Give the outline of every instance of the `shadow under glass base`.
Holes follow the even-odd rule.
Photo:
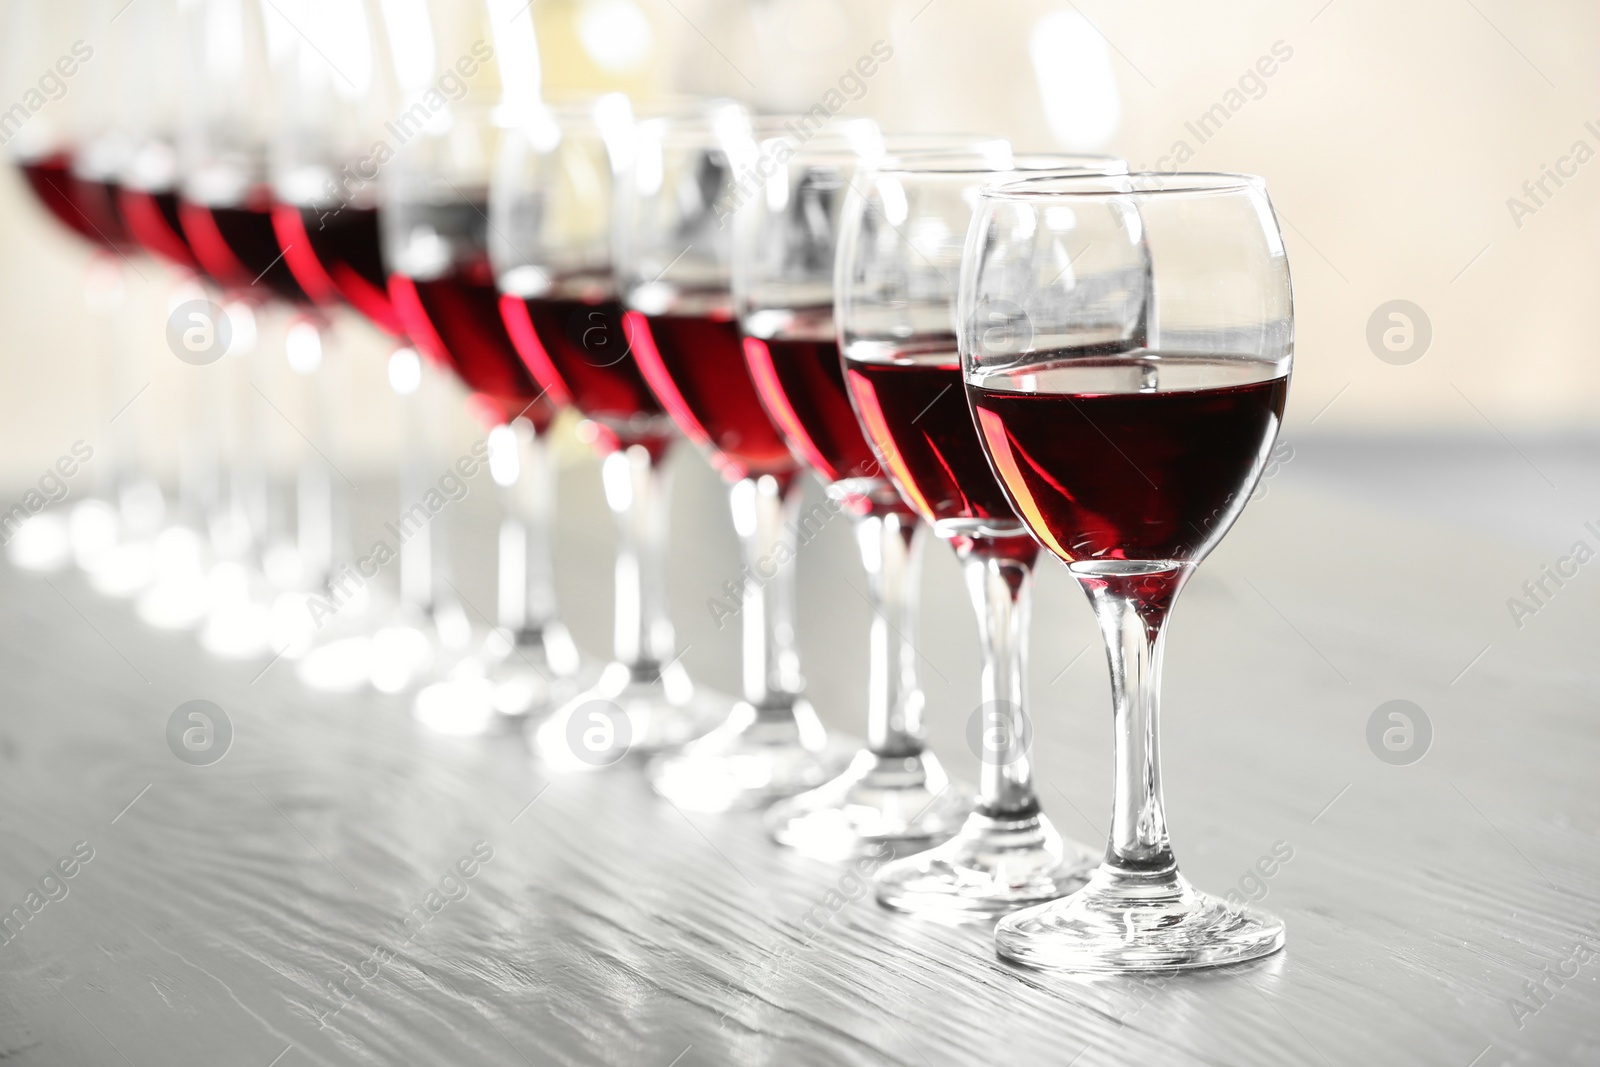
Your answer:
[[[657,756],[647,769],[651,785],[657,793],[687,810],[714,812],[752,808],[820,786],[839,773],[859,746],[859,741],[829,735],[811,705],[801,698],[780,714],[762,711],[746,701],[739,702],[721,726],[678,751]]]
[[[935,756],[927,751],[918,756],[885,757],[863,749],[841,775],[815,789],[775,804],[765,815],[767,830],[776,841],[817,859],[842,860],[891,848],[899,856],[930,847],[956,833],[972,806],[970,791],[950,779]]]
[[[596,685],[573,696],[537,727],[530,741],[535,755],[552,770],[596,770],[612,765],[630,754],[650,755],[685,745],[706,733],[728,716],[733,699],[692,683],[681,664],[674,662],[663,668],[633,668],[617,661],[606,665]]]
[[[995,945],[1000,955],[1030,966],[1088,972],[1118,972],[1188,969],[1242,962],[1274,953],[1284,946],[1285,931],[1282,922],[1267,912],[1236,907],[1193,888],[1176,870],[1147,875],[1133,874],[1101,864],[1083,889],[1067,897],[1002,917],[995,930]]]
[[[881,868],[874,879],[877,901],[888,907],[947,922],[980,921],[1024,907],[1056,899],[1084,886],[1101,855],[1061,836],[1042,814],[1023,818],[995,818],[973,811],[954,838],[932,849],[897,860]]]

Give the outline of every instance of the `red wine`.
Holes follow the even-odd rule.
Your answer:
[[[91,179],[73,175],[69,181],[73,203],[94,233],[96,242],[109,249],[124,253],[134,250],[135,244],[122,216],[118,201],[119,184],[115,182]]]
[[[119,207],[126,226],[135,241],[147,251],[177,265],[197,270],[199,265],[184,235],[179,215],[178,195],[175,189],[149,191],[122,186],[119,196]]]
[[[185,200],[180,202],[180,217],[185,235],[199,263],[206,273],[224,287],[250,293],[272,294],[293,303],[310,304],[313,298],[298,283],[284,259],[284,252],[274,231],[270,202],[260,196],[244,204],[225,206],[204,205]]]
[[[610,300],[594,303],[570,299],[524,298],[507,293],[501,297],[501,311],[508,330],[525,364],[538,382],[600,424],[623,446],[669,436],[671,431],[662,408],[645,381],[625,335],[620,304]]]
[[[285,250],[285,261],[302,288],[330,299],[336,294],[385,333],[400,337],[404,330],[389,294],[381,252],[378,209],[346,206],[330,211],[279,203],[274,209],[273,220],[276,236]]]
[[[681,315],[646,316],[631,310],[624,316],[626,333],[646,381],[684,435],[708,450],[714,467],[730,479],[768,475],[791,476],[798,466],[762,405],[744,358],[738,326],[731,318]]]
[[[78,203],[78,196],[83,195],[85,183],[72,176],[72,159],[64,152],[55,152],[22,164],[22,174],[40,203],[64,226],[75,234],[108,250],[115,251],[114,236],[104,229],[104,219],[98,219],[102,226],[96,227],[96,219]]]
[[[745,339],[744,346],[747,362],[764,404],[796,452],[827,481],[880,477],[880,468],[851,405],[836,341],[829,339],[801,340],[785,338]]]
[[[1162,353],[1159,359],[1082,360],[1030,366],[1009,374],[995,374],[967,389],[986,446],[1017,510],[1040,540],[1065,561],[1112,560],[1179,562],[1198,558],[1222,535],[1242,508],[1268,456],[1282,416],[1289,380],[1270,362],[1221,358],[1204,354]]]
[[[1013,526],[1018,520],[984,457],[963,390],[959,361],[954,356],[939,362],[888,362],[847,360],[847,378],[860,422],[906,500],[926,521],[985,520]]]
[[[551,424],[557,409],[556,401],[534,380],[515,349],[499,311],[499,296],[486,258],[469,264],[458,264],[440,276],[422,279],[396,274],[389,277],[389,292],[407,336],[433,360],[448,364],[468,387],[491,404],[497,414],[506,421],[521,415],[528,418],[541,434]]]

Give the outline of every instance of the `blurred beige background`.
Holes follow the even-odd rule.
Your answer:
[[[1289,434],[1503,434],[1512,440],[1595,429],[1600,392],[1593,294],[1600,290],[1600,159],[1600,70],[1594,62],[1600,7],[1571,0],[1414,0],[1403,5],[1357,0],[1238,0],[1200,5],[1163,0],[1012,0],[978,5],[966,0],[534,0],[548,88],[726,92],[770,109],[811,108],[881,39],[894,53],[868,78],[847,85],[851,109],[903,130],[997,130],[1026,148],[1100,148],[1153,168],[1189,151],[1185,168],[1241,170],[1264,175],[1284,221],[1296,284],[1299,344]],[[44,217],[9,170],[0,188],[0,477],[26,482],[94,427],[92,336],[82,297],[87,252]],[[117,335],[138,362],[131,376],[152,383],[131,409],[152,441],[167,441],[191,370],[166,351],[162,333],[171,277],[143,260],[130,281]],[[357,321],[341,318],[336,337],[352,383],[342,424],[353,465],[385,470],[392,441],[380,342]],[[1368,322],[1379,305],[1398,298],[1416,303],[1430,319],[1433,340],[1422,358],[1403,366],[1382,362],[1367,345]],[[1559,165],[1569,175],[1532,198],[1523,187]],[[287,372],[273,393],[292,415],[297,394]],[[1534,210],[1513,218],[1509,197]]]

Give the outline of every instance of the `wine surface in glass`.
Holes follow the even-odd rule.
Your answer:
[[[127,227],[119,206],[118,195],[119,186],[117,182],[88,179],[74,175],[69,178],[73,204],[87,220],[98,244],[115,251],[127,251],[135,248],[135,242]]]
[[[222,286],[242,292],[262,291],[296,304],[311,304],[311,298],[298,282],[285,261],[284,253],[274,229],[270,204],[255,199],[250,202],[223,206],[180,201],[180,215],[184,233],[202,269]]]
[[[996,372],[967,387],[979,428],[1018,513],[1044,544],[1069,564],[1098,560],[1136,560],[1175,565],[1200,558],[1236,518],[1262,470],[1281,421],[1289,380],[1276,363],[1203,354],[1162,352],[1159,356],[1033,364],[1013,372]]]
[[[643,373],[655,394],[686,436],[710,450],[713,465],[731,478],[791,474],[798,466],[761,402],[744,358],[738,325],[733,319],[703,315],[645,315],[630,311],[625,316],[628,336]]]
[[[847,359],[847,381],[863,426],[907,501],[931,524],[965,519],[1017,528],[1017,518],[985,458],[963,390],[959,358],[953,352],[946,358],[891,361]]]
[[[403,334],[402,324],[390,298],[381,254],[379,216],[377,208],[345,205],[332,210],[281,203],[274,208],[274,228],[285,251],[285,259],[302,287],[310,292],[338,296],[385,333],[395,337]]]
[[[628,343],[623,325],[621,305],[613,300],[590,302],[566,298],[525,298],[506,293],[501,299],[501,310],[512,338],[535,378],[555,393],[565,393],[582,414],[603,424],[626,443],[637,437],[661,437],[666,426],[650,426],[651,419],[664,424],[665,413],[648,387]]]
[[[21,163],[21,170],[34,194],[56,219],[87,240],[109,251],[122,251],[133,245],[117,205],[117,187],[115,183],[86,180],[72,174],[70,154],[58,152]]]
[[[105,242],[91,228],[88,221],[77,209],[72,198],[70,167],[70,157],[64,153],[55,153],[25,161],[19,166],[31,190],[43,206],[61,223],[83,238],[105,246]]]
[[[773,338],[744,340],[746,358],[763,402],[794,450],[828,482],[880,476],[880,469],[850,402],[837,344],[833,339]]]
[[[180,218],[178,194],[175,188],[145,190],[123,185],[119,194],[120,211],[128,230],[136,242],[147,251],[177,265],[198,270],[198,263],[184,235]]]
[[[528,418],[540,434],[547,430],[556,413],[556,405],[546,389],[536,383],[517,352],[500,314],[498,293],[487,258],[451,267],[441,274],[424,279],[398,274],[390,275],[389,290],[405,332],[430,358],[449,366],[467,386],[490,403],[505,422],[520,416]]]

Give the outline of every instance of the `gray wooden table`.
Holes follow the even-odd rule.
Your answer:
[[[579,1064],[1407,1064],[1600,1063],[1600,807],[1594,782],[1600,754],[1600,563],[1585,564],[1517,626],[1506,603],[1580,540],[1600,548],[1600,454],[1572,444],[1514,450],[1499,440],[1428,447],[1303,441],[1184,596],[1169,643],[1165,736],[1169,813],[1180,861],[1199,886],[1257,897],[1288,921],[1288,950],[1257,964],[1160,979],[1088,979],[1024,970],[996,959],[986,930],[929,925],[853,899],[839,870],[769,845],[754,816],[689,817],[649,794],[635,768],[550,778],[513,738],[449,739],[424,732],[395,700],[310,695],[280,666],[208,660],[187,636],[152,632],[69,572],[47,578],[0,569],[0,909],[24,908],[0,946],[0,1060],[20,1065]],[[1110,717],[1103,659],[1082,596],[1052,567],[1042,578],[1034,639],[1036,749],[1046,807],[1067,834],[1097,840],[1108,810]],[[832,726],[860,729],[866,618],[847,532],[838,522],[803,551],[800,632],[813,697]],[[704,682],[731,687],[737,679],[736,629],[717,630],[703,604],[732,573],[733,543],[716,483],[684,454],[676,503],[673,593],[688,665]],[[964,729],[977,699],[975,630],[948,551],[929,545],[921,649],[932,745],[954,769],[971,771]],[[592,463],[566,469],[559,545],[566,616],[588,649],[606,647],[612,542]],[[175,759],[164,734],[173,708],[197,697],[222,706],[236,731],[226,758],[203,768]],[[1385,763],[1368,744],[1368,719],[1389,700],[1412,701],[1432,724],[1423,759]],[[478,483],[456,516],[482,548],[490,489]],[[456,579],[471,602],[489,607],[486,546]],[[375,529],[394,502],[376,492],[363,519]]]

